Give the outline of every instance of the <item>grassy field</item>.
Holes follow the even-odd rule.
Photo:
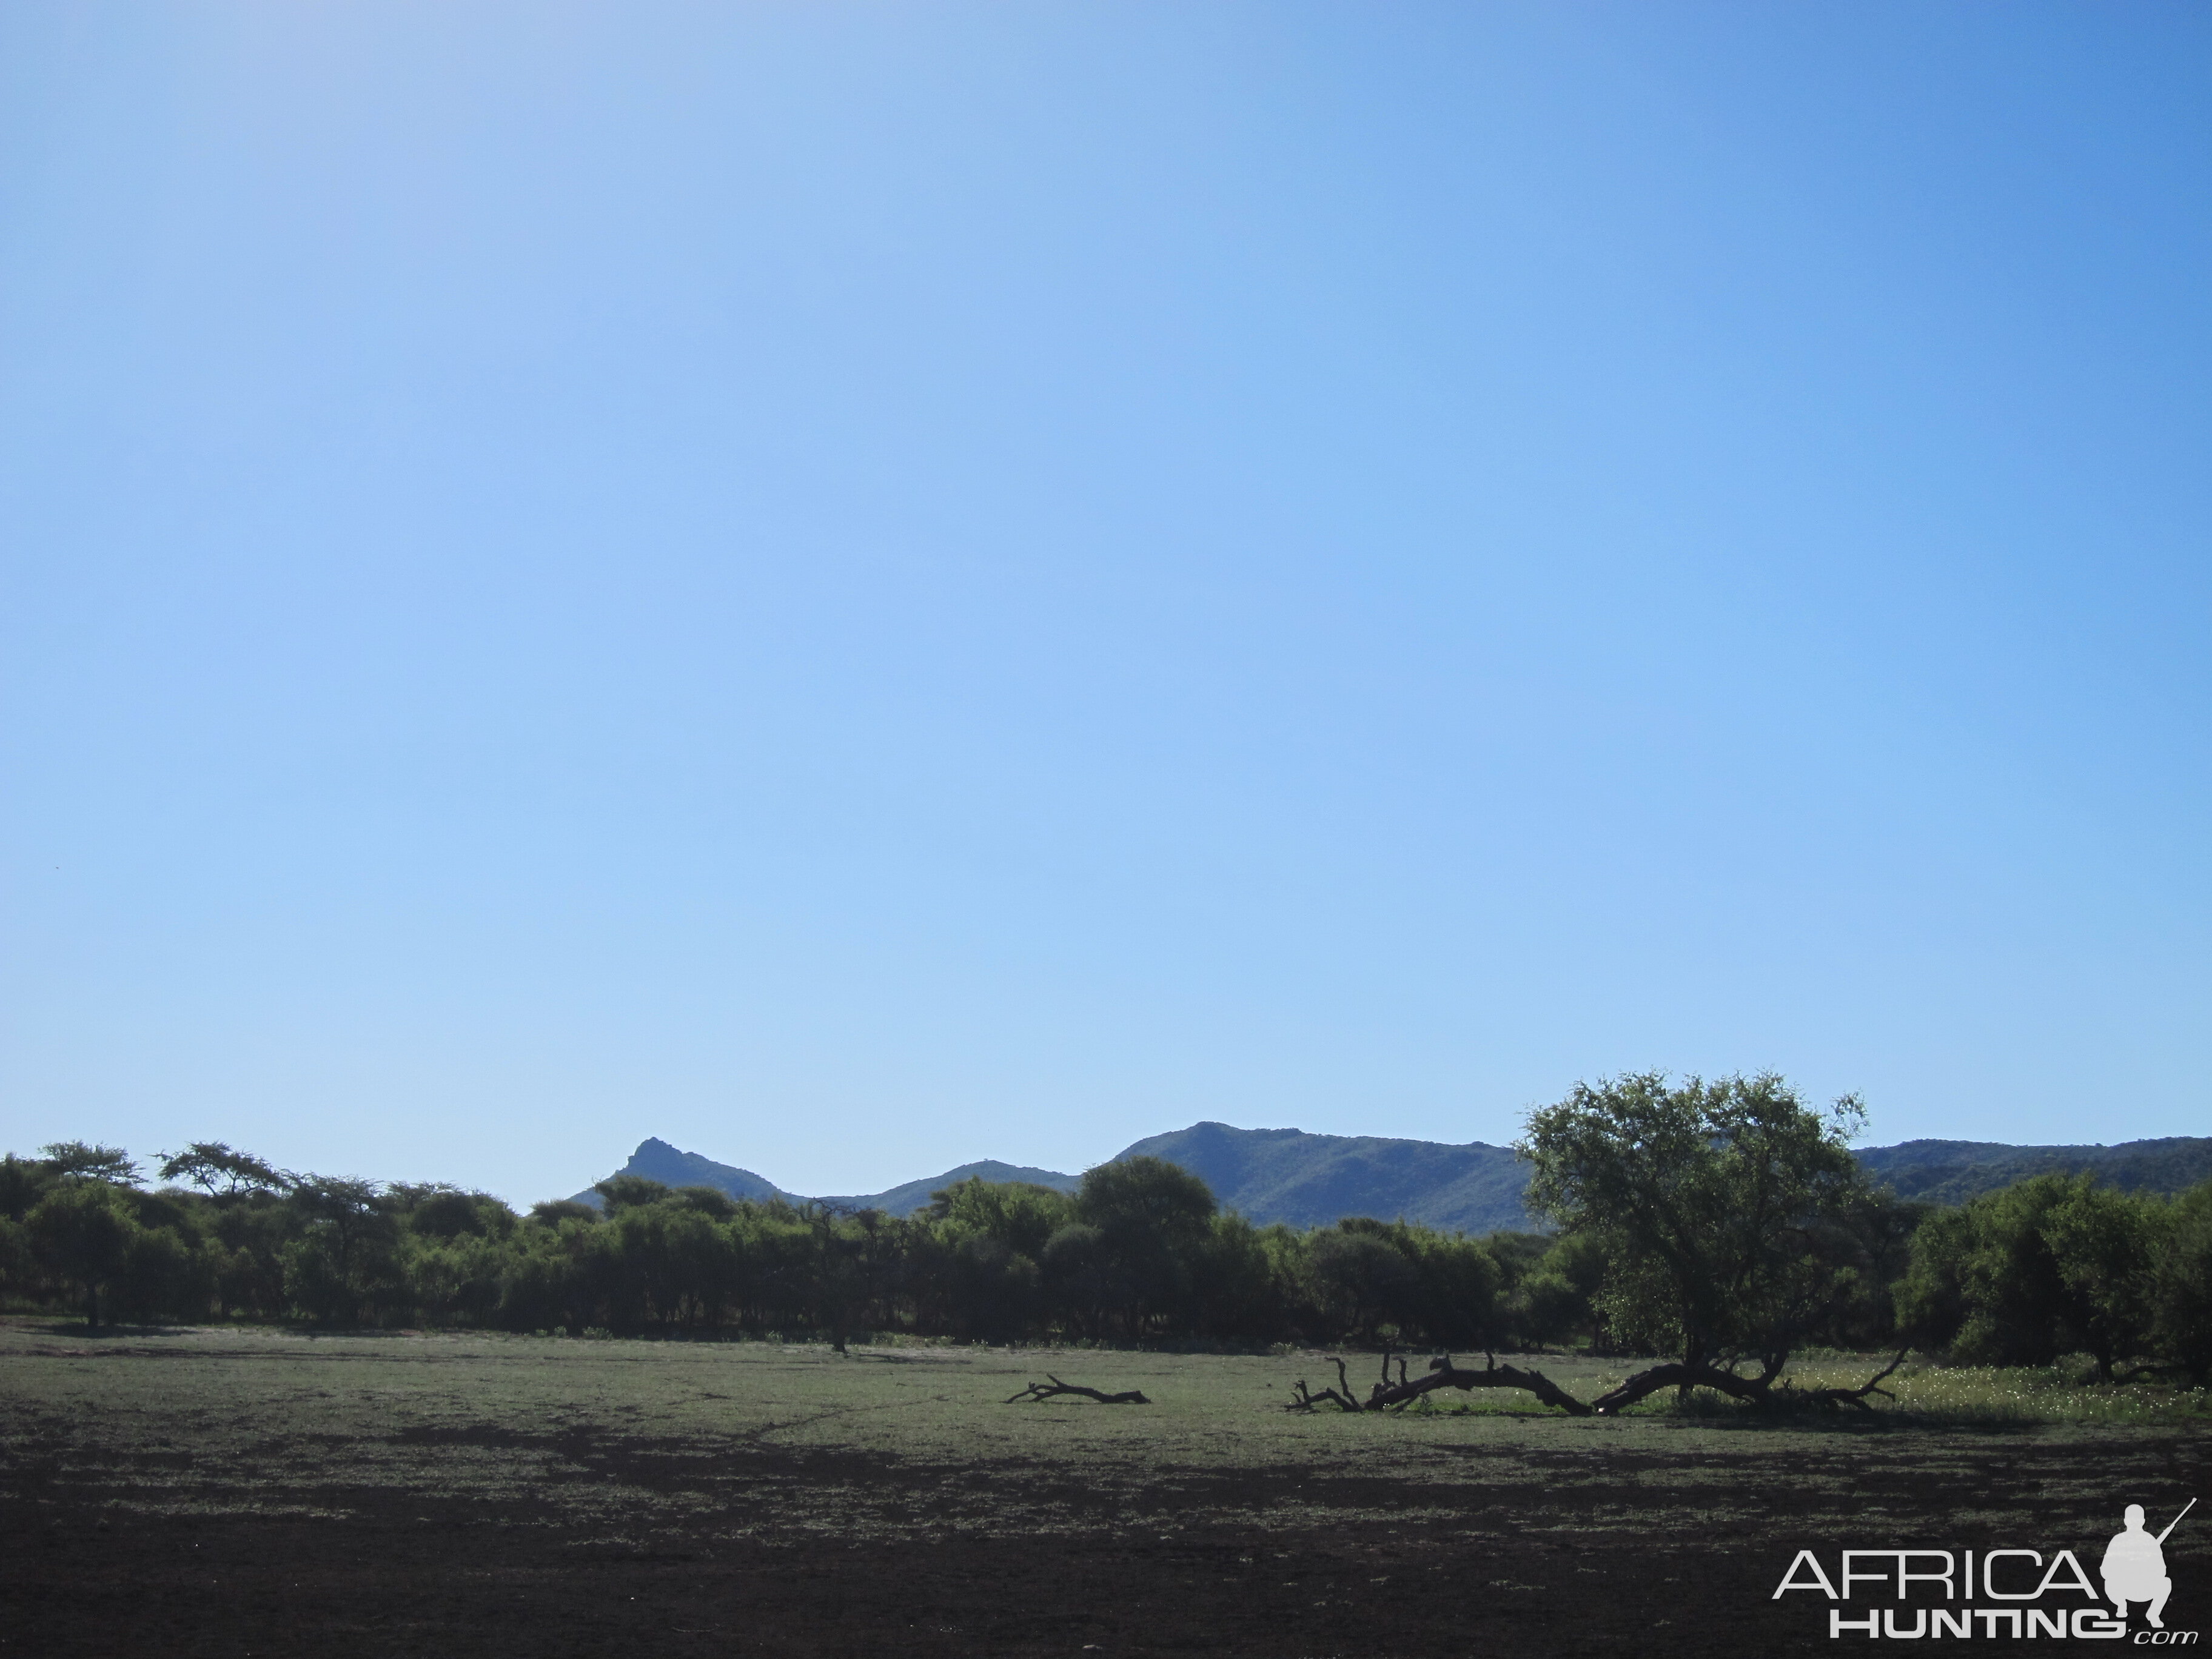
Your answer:
[[[0,1652],[104,1652],[126,1633],[137,1652],[598,1652],[649,1633],[658,1651],[942,1652],[1472,1652],[1510,1637],[1518,1652],[1586,1651],[1593,1641],[1672,1651],[1741,1630],[1770,1652],[1827,1639],[1809,1607],[1771,1598],[1796,1547],[1924,1542],[2100,1547],[2130,1500],[2166,1514],[2212,1488],[2202,1405],[2159,1389],[2081,1389],[2057,1377],[1920,1370],[1901,1374],[1896,1409],[1779,1422],[1668,1405],[1618,1419],[1565,1419],[1510,1393],[1445,1396],[1443,1409],[1392,1415],[1284,1413],[1290,1382],[1334,1380],[1322,1356],[1218,1357],[908,1346],[860,1348],[406,1334],[332,1338],[231,1328],[100,1337],[38,1320],[0,1324],[0,1514],[10,1547],[0,1569]],[[2174,1537],[2175,1625],[2212,1598],[2211,1526]],[[1142,1389],[1150,1406],[1004,1402],[1045,1372],[1109,1389]],[[1585,1399],[1620,1375],[1618,1362],[1534,1361]],[[1832,1359],[1810,1372],[1865,1376],[1864,1361]]]

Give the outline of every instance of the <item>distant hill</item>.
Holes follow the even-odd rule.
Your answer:
[[[684,1152],[657,1138],[649,1138],[641,1143],[617,1174],[638,1176],[672,1187],[704,1186],[714,1188],[734,1198],[763,1200],[778,1197],[793,1198],[753,1171],[714,1162],[697,1153]],[[574,1195],[574,1200],[598,1206],[599,1196],[589,1188]]]
[[[808,1203],[807,1198],[781,1189],[755,1172],[712,1161],[698,1153],[682,1152],[665,1141],[650,1138],[641,1144],[618,1174],[640,1176],[676,1188],[697,1185],[713,1188],[736,1198],[763,1200],[779,1197],[793,1203]],[[933,1192],[974,1176],[994,1182],[1028,1182],[1073,1192],[1079,1178],[1060,1172],[987,1160],[964,1164],[930,1178],[911,1182],[877,1194],[828,1197],[815,1200],[847,1210],[878,1209],[900,1217],[927,1207]],[[600,1201],[598,1194],[588,1189],[574,1195],[577,1200],[597,1206]]]
[[[854,1197],[829,1197],[819,1201],[842,1208],[854,1210],[874,1208],[897,1216],[906,1216],[927,1206],[933,1193],[973,1177],[993,1182],[1029,1182],[1072,1193],[1080,1182],[1079,1176],[1032,1167],[1013,1166],[994,1159],[963,1164],[935,1176],[912,1182],[876,1194]]]
[[[1396,1218],[1474,1232],[1538,1226],[1522,1206],[1528,1171],[1506,1146],[1312,1134],[1294,1129],[1248,1130],[1207,1122],[1138,1142],[1117,1156],[1158,1155],[1202,1176],[1223,1204],[1261,1224],[1326,1224],[1349,1214]],[[1857,1156],[1873,1180],[1904,1198],[1952,1205],[2036,1174],[2088,1172],[2121,1190],[2172,1194],[2212,1176],[2212,1138],[2171,1138],[2104,1146],[2039,1146],[1933,1140],[1858,1150]]]
[[[1859,1151],[1859,1160],[1878,1182],[1891,1187],[1900,1197],[1951,1205],[2038,1174],[2090,1172],[2103,1182],[2124,1191],[2172,1194],[2212,1177],[2212,1138],[2177,1137],[2104,1146],[2017,1146],[2002,1144],[1926,1139]]]
[[[1211,1121],[1138,1141],[1108,1162],[1150,1154],[1176,1164],[1205,1180],[1221,1204],[1260,1224],[1323,1225],[1357,1214],[1474,1232],[1535,1228],[1522,1205],[1528,1172],[1507,1146],[1308,1133],[1296,1129],[1243,1129]],[[1951,1205],[2035,1174],[2088,1171],[2122,1190],[2167,1194],[2212,1177],[2212,1138],[2173,1138],[2103,1146],[2022,1147],[2000,1144],[1924,1139],[1857,1152],[1871,1177],[1904,1198]],[[740,1198],[805,1200],[752,1173],[648,1138],[621,1170],[677,1186],[707,1185]],[[975,1176],[993,1182],[1024,1181],[1072,1192],[1079,1178],[1065,1173],[986,1160],[875,1194],[819,1200],[843,1210],[877,1209],[903,1217],[927,1206],[933,1192]],[[587,1191],[576,1197],[596,1205],[597,1195]]]
[[[1176,1164],[1205,1179],[1222,1205],[1261,1224],[1328,1224],[1346,1215],[1365,1215],[1474,1232],[1533,1227],[1521,1201],[1528,1173],[1509,1148],[1479,1142],[1459,1145],[1392,1139],[1315,1134],[1295,1129],[1241,1129],[1217,1122],[1205,1122],[1134,1143],[1113,1161],[1148,1154]]]
[[[1346,1215],[1370,1215],[1474,1232],[1534,1227],[1522,1205],[1528,1173],[1508,1147],[1312,1134],[1296,1130],[1243,1130],[1210,1121],[1138,1142],[1117,1157],[1158,1156],[1206,1179],[1223,1205],[1263,1224],[1327,1224]],[[2028,1146],[1931,1139],[1859,1150],[1857,1157],[1874,1181],[1909,1199],[1952,1205],[2038,1174],[2089,1172],[2118,1189],[2172,1194],[2212,1176],[2212,1138],[2170,1138],[2111,1146]]]

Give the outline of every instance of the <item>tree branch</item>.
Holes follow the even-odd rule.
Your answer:
[[[1390,1356],[1384,1355],[1383,1381],[1375,1384],[1365,1401],[1356,1401],[1344,1376],[1343,1360],[1336,1360],[1341,1389],[1326,1389],[1316,1395],[1302,1378],[1296,1383],[1288,1411],[1309,1412],[1328,1403],[1345,1411],[1402,1410],[1426,1394],[1447,1388],[1465,1391],[1486,1388],[1510,1388],[1529,1391],[1545,1404],[1576,1415],[1591,1415],[1592,1407],[1567,1393],[1540,1372],[1498,1364],[1487,1355],[1484,1369],[1456,1368],[1448,1354],[1432,1358],[1426,1376],[1409,1379],[1404,1360],[1399,1360],[1397,1382],[1389,1381]]]
[[[1002,1402],[1010,1404],[1025,1401],[1032,1401],[1071,1395],[1087,1398],[1103,1404],[1152,1404],[1142,1392],[1135,1389],[1110,1394],[1085,1386],[1066,1384],[1048,1373],[1048,1383],[1031,1382],[1026,1389]]]
[[[1846,1406],[1869,1411],[1868,1395],[1895,1396],[1879,1386],[1901,1365],[1908,1351],[1901,1347],[1890,1363],[1857,1389],[1798,1389],[1785,1382],[1777,1387],[1773,1380],[1779,1366],[1771,1366],[1757,1377],[1748,1377],[1704,1363],[1669,1363],[1632,1376],[1592,1403],[1598,1414],[1615,1414],[1665,1387],[1706,1387],[1749,1404],[1808,1404],[1832,1410]]]

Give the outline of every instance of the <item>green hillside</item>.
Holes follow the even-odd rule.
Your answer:
[[[635,1176],[661,1182],[672,1188],[706,1185],[739,1199],[794,1198],[752,1171],[713,1161],[698,1153],[684,1152],[657,1138],[649,1138],[641,1143],[617,1174]],[[574,1200],[598,1206],[599,1194],[588,1188],[573,1195]]]
[[[665,1141],[649,1138],[640,1145],[617,1174],[639,1176],[676,1188],[696,1185],[714,1188],[736,1198],[763,1199],[780,1197],[798,1204],[811,1200],[781,1188],[753,1171],[710,1160],[699,1153],[683,1152]],[[971,1177],[994,1182],[1028,1182],[1072,1192],[1079,1177],[1056,1171],[985,1160],[963,1164],[933,1176],[913,1181],[875,1194],[827,1196],[815,1200],[842,1210],[875,1209],[902,1217],[927,1206],[933,1192]],[[577,1200],[598,1206],[599,1194],[588,1189],[574,1195]]]
[[[846,1210],[877,1209],[898,1217],[911,1214],[927,1206],[933,1193],[965,1180],[977,1178],[991,1182],[1029,1182],[1072,1193],[1080,1182],[1078,1176],[1028,1166],[1015,1166],[992,1159],[963,1164],[934,1176],[911,1182],[873,1195],[828,1197],[819,1201]]]
[[[2037,1174],[2090,1172],[2106,1184],[2125,1191],[2172,1194],[2212,1177],[2212,1138],[2177,1137],[2104,1146],[2016,1146],[2003,1144],[1917,1139],[1893,1146],[1860,1150],[1858,1158],[1880,1183],[1889,1185],[1900,1197],[1952,1205]]]
[[[1177,1164],[1204,1179],[1222,1205],[1262,1224],[1325,1225],[1347,1216],[1371,1216],[1476,1233],[1534,1226],[1521,1203],[1528,1173],[1508,1146],[1310,1133],[1297,1129],[1248,1129],[1208,1121],[1138,1141],[1108,1162],[1148,1155]],[[2035,1174],[2088,1171],[2122,1190],[2172,1194],[2212,1176],[2212,1138],[2180,1137],[2105,1146],[2034,1146],[1929,1139],[1861,1150],[1856,1155],[1875,1180],[1904,1198],[1951,1205]],[[797,1197],[755,1173],[648,1138],[621,1170],[674,1186],[708,1185],[741,1198]],[[874,1209],[904,1217],[927,1206],[932,1193],[962,1180],[1023,1181],[1073,1191],[1077,1176],[985,1159],[872,1194],[833,1196],[818,1200],[845,1210]]]
[[[1299,1226],[1328,1224],[1349,1214],[1406,1220],[1469,1232],[1527,1229],[1532,1224],[1521,1203],[1528,1173],[1510,1148],[1478,1142],[1457,1145],[1384,1138],[1315,1134],[1295,1129],[1241,1129],[1217,1122],[1205,1122],[1139,1141],[1118,1155],[1121,1159],[1149,1154],[1175,1164],[1205,1179],[1222,1205],[1261,1223],[1283,1222]]]

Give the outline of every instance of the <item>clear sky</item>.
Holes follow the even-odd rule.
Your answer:
[[[867,1191],[983,1156],[1074,1170],[1193,1120],[1495,1143],[1577,1080],[1626,1069],[1779,1069],[1816,1096],[1863,1092],[1871,1137],[2101,1142],[2211,1130],[2212,11],[2191,3],[1424,3],[115,4],[4,2],[0,54],[0,1148],[82,1136],[148,1152],[218,1137],[297,1169],[477,1184],[520,1200],[574,1190],[653,1133],[805,1192]]]

